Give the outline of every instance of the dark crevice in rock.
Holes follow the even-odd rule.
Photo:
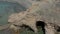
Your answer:
[[[41,27],[44,33],[45,34],[45,30],[44,26],[45,28],[45,23],[42,21],[37,21],[36,25],[38,26],[42,26]]]
[[[58,27],[57,32],[60,32],[60,27]]]

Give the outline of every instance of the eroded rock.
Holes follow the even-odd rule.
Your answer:
[[[36,21],[42,21],[45,22],[45,29],[46,31],[45,32],[46,34],[56,34],[57,31],[56,31],[55,26],[59,26],[60,27],[60,16],[59,15],[60,15],[60,6],[59,5],[60,5],[60,3],[59,4],[60,0],[42,0],[42,1],[38,1],[32,4],[32,7],[31,7],[26,11],[27,12],[23,18],[19,17],[20,15],[22,15],[22,14],[19,14],[19,15],[18,14],[14,14],[14,15],[12,13],[13,17],[12,16],[11,17],[9,17],[9,20],[11,19],[12,23],[14,23],[15,25],[21,26],[23,24],[30,26],[35,31],[35,33],[37,33],[37,29],[35,24],[36,24]],[[25,13],[25,12],[24,12]],[[16,16],[17,15],[17,16]],[[20,18],[21,18],[21,19]],[[9,21],[10,22],[10,21]]]

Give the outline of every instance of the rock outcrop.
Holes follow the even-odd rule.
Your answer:
[[[45,22],[45,29],[46,31],[45,31],[45,34],[56,34],[57,31],[56,30],[55,27],[58,26],[60,27],[60,16],[59,15],[60,15],[60,6],[59,6],[60,5],[60,0],[41,0],[41,1],[40,0],[32,4],[32,7],[31,7],[26,11],[27,13],[24,12],[25,13],[25,15],[19,13],[18,14],[13,14],[10,16],[8,21],[12,23],[12,25],[17,25],[17,26],[20,26],[24,24],[30,26],[35,31],[36,34],[38,30],[37,29],[35,24],[36,24],[36,21],[42,21]],[[22,16],[20,17],[20,15]],[[22,18],[21,18],[22,17]],[[17,27],[18,28],[18,27]],[[57,27],[58,28],[58,27]]]

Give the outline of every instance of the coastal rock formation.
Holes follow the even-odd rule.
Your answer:
[[[38,30],[37,31],[36,25],[36,21],[43,21],[45,24],[45,28],[44,26],[45,30],[45,34],[56,34],[57,31],[55,30],[58,29],[59,26],[60,28],[60,15],[59,17],[60,13],[60,0],[41,0],[40,2],[40,0],[36,2],[32,4],[32,5],[29,9],[28,8],[26,12],[24,12],[24,15],[20,13],[16,14],[16,13],[11,15],[9,18],[8,22],[11,22],[13,26],[16,25],[15,27],[20,28],[19,27],[16,26],[23,26],[22,25],[24,24],[27,25],[33,29],[36,34]],[[11,27],[13,28],[12,25]],[[21,16],[20,17],[20,15],[21,15]],[[57,25],[57,28],[56,27]]]

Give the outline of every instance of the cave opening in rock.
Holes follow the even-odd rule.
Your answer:
[[[37,28],[39,26],[42,28],[43,32],[43,34],[45,34],[45,27],[44,29],[45,25],[45,22],[41,21],[37,21],[36,24]]]
[[[57,32],[60,32],[60,27],[58,27]]]

